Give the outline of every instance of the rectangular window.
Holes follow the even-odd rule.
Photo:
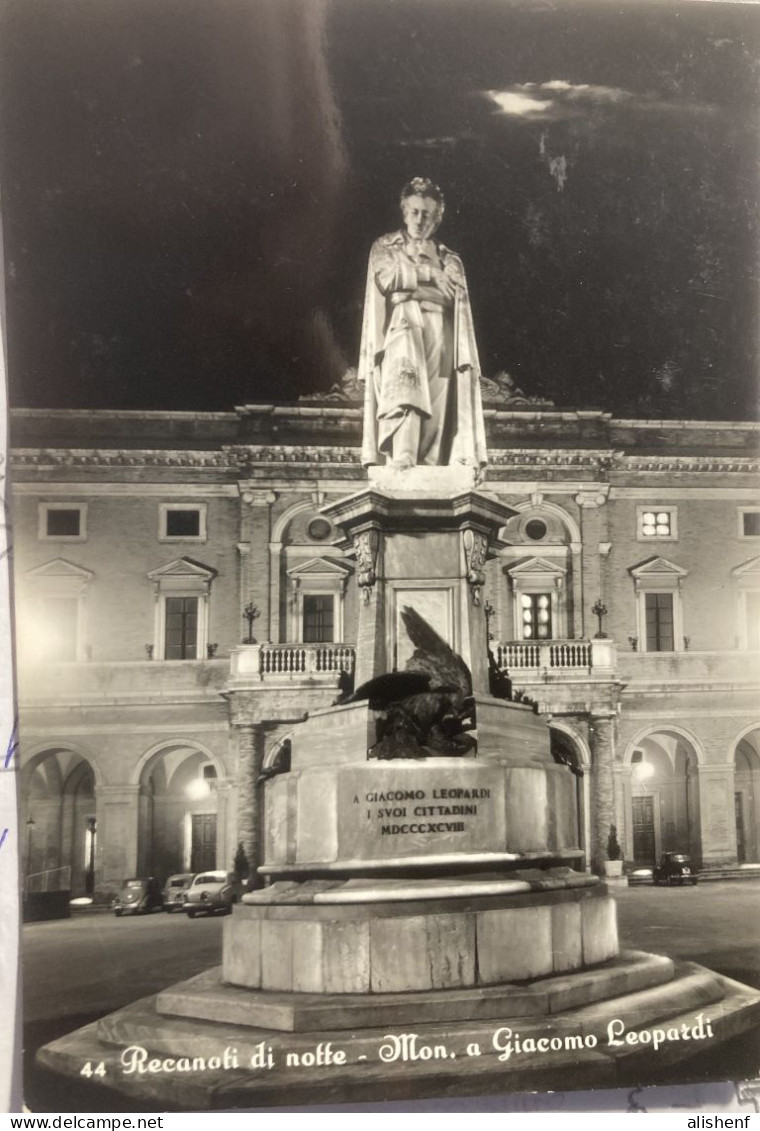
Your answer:
[[[746,612],[747,649],[754,651],[760,650],[760,592],[754,591],[745,592]]]
[[[740,512],[740,536],[746,538],[760,537],[760,510],[745,509]]]
[[[674,626],[673,593],[645,593],[646,635],[646,651],[652,651],[667,652],[674,651]]]
[[[639,541],[660,540],[677,540],[677,507],[651,507],[637,507],[637,537]]]
[[[72,503],[60,504],[40,503],[39,508],[38,537],[42,540],[86,541],[86,504],[77,505]]]
[[[198,607],[199,599],[195,597],[166,597],[165,602],[165,648],[164,659],[169,660],[185,660],[197,658],[198,625]]]
[[[81,514],[78,509],[47,510],[47,533],[48,537],[63,536],[71,536],[78,537],[80,533],[80,524]]]
[[[206,504],[159,504],[159,540],[164,541],[206,541]]]
[[[77,660],[77,646],[79,603],[78,598],[60,597],[42,597],[41,602],[41,610],[44,639],[44,658],[46,662],[68,662]]]
[[[200,515],[198,509],[190,510],[166,510],[166,536],[175,538],[198,537],[200,532]]]
[[[330,595],[313,595],[305,594],[303,598],[303,643],[325,643],[334,641],[334,597]]]
[[[538,593],[536,594],[522,594],[520,598],[522,613],[522,638],[526,640],[537,640],[552,639],[551,594],[547,593]]]

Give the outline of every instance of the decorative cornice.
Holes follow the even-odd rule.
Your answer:
[[[17,468],[32,467],[40,468],[141,467],[168,467],[237,469],[239,461],[224,448],[214,451],[153,449],[129,449],[125,450],[58,448],[16,448],[11,451],[12,465]]]
[[[178,577],[185,578],[199,579],[209,583],[217,576],[217,570],[187,557],[183,556],[147,573],[149,580],[158,582],[166,578],[174,578]]]
[[[15,407],[10,409],[10,419],[71,420],[118,420],[125,419],[131,421],[143,419],[151,421],[158,420],[201,422],[214,421],[222,421],[235,422],[236,412],[143,410],[103,409],[56,409]]]
[[[232,448],[225,446],[216,451],[139,449],[117,450],[95,449],[45,449],[18,448],[11,451],[12,465],[18,469],[30,468],[43,469],[108,467],[106,468],[183,468],[229,470],[235,472],[244,471],[259,464],[359,464],[360,449],[350,447],[346,448],[296,445],[246,445]]]
[[[360,448],[351,446],[287,444],[225,445],[216,450],[162,449],[16,448],[11,450],[11,463],[15,469],[163,468],[180,468],[245,472],[258,465],[360,465]],[[550,469],[585,468],[600,472],[724,473],[752,474],[760,471],[760,456],[628,454],[607,449],[559,448],[510,448],[489,449],[489,466],[493,469]]]
[[[624,427],[629,429],[650,430],[688,430],[703,431],[707,430],[718,431],[760,431],[760,421],[730,421],[679,419],[611,418],[611,422],[617,427]]]
[[[688,576],[690,571],[665,558],[655,555],[633,566],[629,567],[628,571],[634,579],[637,590],[644,582],[654,579],[658,582],[664,582],[667,578],[675,581],[679,586],[684,578]]]
[[[656,455],[643,455],[631,454],[622,456],[617,462],[618,466],[626,470],[637,471],[672,472],[739,472],[750,473],[760,471],[760,456],[756,457],[714,455],[688,456]]]
[[[84,584],[89,582],[96,576],[92,571],[61,558],[57,558],[27,571],[25,575],[27,579],[35,582],[42,581],[47,582],[53,579],[57,581],[64,579],[68,581],[77,581]]]
[[[617,454],[605,449],[516,448],[491,449],[488,453],[489,467],[507,467],[511,468],[522,467],[586,467],[598,470],[603,470],[613,465]]]
[[[246,468],[264,463],[271,464],[351,464],[360,465],[360,448],[348,447],[343,448],[334,446],[302,445],[246,445],[228,449],[230,455],[235,458],[240,468]]]

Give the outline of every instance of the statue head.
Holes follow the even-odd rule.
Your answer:
[[[415,177],[402,188],[400,200],[403,219],[409,233],[413,238],[427,239],[436,232],[442,220],[445,206],[444,197],[440,188],[428,178]]]

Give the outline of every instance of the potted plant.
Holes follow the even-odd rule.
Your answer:
[[[617,835],[617,830],[615,824],[611,824],[607,842],[607,858],[605,862],[605,874],[609,877],[620,877],[622,873],[623,862],[622,857],[622,850]]]
[[[244,887],[248,878],[250,868],[248,858],[242,843],[239,843],[234,857],[233,868],[236,878],[240,886]]]

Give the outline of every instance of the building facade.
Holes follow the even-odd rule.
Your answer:
[[[16,410],[12,415],[14,560],[24,874],[29,888],[68,883],[74,892],[106,896],[127,876],[230,867],[239,843],[255,867],[261,846],[261,776],[307,711],[332,703],[352,669],[358,610],[357,562],[320,508],[361,488],[361,409],[349,388],[291,406],[251,405],[226,413],[185,413]],[[492,381],[485,386],[489,465],[482,488],[518,512],[500,533],[504,546],[488,564],[485,597],[493,655],[549,721],[554,755],[575,769],[583,866],[598,869],[614,822],[628,867],[650,865],[662,850],[688,851],[701,869],[730,869],[760,861],[760,520],[758,424],[617,420],[601,411],[563,411],[501,391]]]

